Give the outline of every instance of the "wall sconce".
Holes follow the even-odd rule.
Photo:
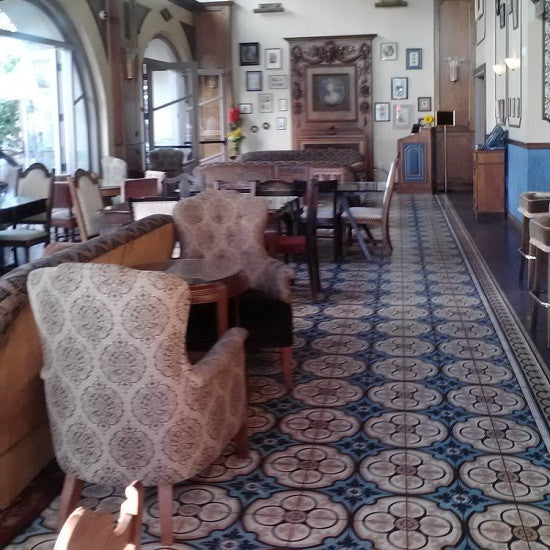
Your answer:
[[[504,61],[509,70],[515,70],[519,68],[521,64],[521,60],[519,58],[513,57],[509,57],[511,58],[505,58]]]
[[[467,61],[465,58],[451,57],[447,57],[443,60],[449,64],[449,77],[451,82],[457,82],[459,77],[459,65]]]
[[[126,52],[126,80],[133,80],[136,70],[136,61],[138,53],[137,48],[127,48],[125,54]]]
[[[500,63],[492,66],[493,70],[494,73],[498,76],[502,76],[506,71],[506,66],[504,63]]]

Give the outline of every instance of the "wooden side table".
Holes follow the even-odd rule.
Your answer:
[[[476,217],[480,213],[505,213],[505,150],[475,150],[474,155],[473,196],[473,206]]]
[[[153,271],[161,271],[179,276],[189,284],[191,297],[191,304],[216,303],[217,317],[217,332],[219,337],[229,329],[229,300],[239,295],[248,288],[247,276],[234,262],[222,262],[203,259],[173,259],[154,263],[137,265],[132,267],[139,269]],[[234,326],[239,326],[237,321]]]

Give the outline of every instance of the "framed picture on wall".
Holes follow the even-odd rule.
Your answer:
[[[268,85],[269,89],[287,89],[288,86],[287,81],[287,75],[268,75]]]
[[[246,91],[262,91],[262,71],[246,71]]]
[[[390,120],[390,106],[389,102],[379,102],[375,104],[374,114],[375,116],[375,122],[382,122]]]
[[[381,43],[380,58],[382,60],[397,60],[397,43],[393,42]]]
[[[408,99],[408,77],[391,77],[391,99],[395,100],[399,100]]]
[[[253,110],[252,105],[252,103],[239,103],[238,106],[239,106],[239,110],[241,114],[252,114]]]
[[[422,69],[422,48],[407,48],[406,51],[406,69],[410,70],[417,69]]]
[[[273,112],[273,94],[267,93],[262,93],[264,94],[260,94],[259,99],[260,103],[260,107],[259,109],[260,113],[269,113]]]
[[[399,104],[395,104],[393,107],[393,129],[410,129],[412,123],[413,107],[412,105]]]
[[[276,129],[279,130],[286,130],[286,117],[277,117],[276,120]]]
[[[507,11],[505,2],[501,3],[500,0],[497,0],[499,7],[499,12],[498,10],[499,18],[499,25],[500,29],[501,29],[505,28],[506,24],[507,15]]]
[[[520,7],[519,0],[511,0],[512,18],[512,26],[514,30],[518,28],[519,26],[519,13]]]
[[[279,48],[270,48],[265,50],[265,69],[282,69],[282,50]]]
[[[259,42],[248,42],[246,43],[239,43],[240,65],[245,66],[259,65]]]
[[[418,103],[417,110],[420,112],[424,112],[431,111],[432,109],[432,98],[427,96],[425,97],[418,97]]]
[[[282,98],[278,100],[278,110],[281,111],[287,111],[288,109],[288,102],[286,98]]]

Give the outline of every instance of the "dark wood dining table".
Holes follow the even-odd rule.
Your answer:
[[[11,195],[7,195],[0,199],[0,224],[14,224],[25,218],[39,214],[45,211],[47,199],[39,199],[21,196]]]

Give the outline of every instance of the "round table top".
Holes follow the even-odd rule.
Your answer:
[[[234,276],[239,275],[241,271],[240,267],[235,262],[229,261],[217,261],[209,259],[172,259],[168,260],[134,266],[137,269],[156,271],[162,271],[176,275],[182,278],[190,285],[195,285],[222,282],[226,281]]]

